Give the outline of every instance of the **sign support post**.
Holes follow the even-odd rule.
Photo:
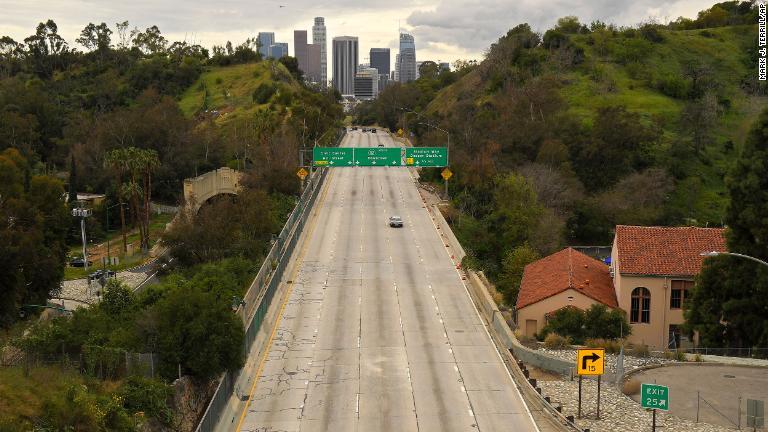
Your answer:
[[[597,418],[599,421],[600,417],[600,400],[601,380],[601,375],[598,375],[597,382]]]
[[[669,411],[669,388],[662,385],[641,383],[641,408],[652,410],[652,432],[655,432],[656,428],[656,412],[660,409],[665,411]]]
[[[584,375],[591,376],[597,376],[597,419],[600,419],[600,395],[601,377],[604,372],[605,349],[579,349],[577,353],[577,372],[579,376],[578,407],[577,416],[581,419],[582,393],[582,384]]]
[[[581,420],[581,416],[582,396],[582,382],[583,376],[579,374],[578,395],[578,403],[577,418]]]

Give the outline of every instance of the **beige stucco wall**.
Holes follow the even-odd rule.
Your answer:
[[[529,334],[526,324],[527,320],[536,320],[536,332],[541,331],[545,324],[545,314],[569,305],[585,310],[589,308],[592,304],[600,303],[574,289],[569,289],[565,291],[548,298],[522,308],[517,311],[517,324],[520,331],[528,336],[533,336],[533,334]],[[569,301],[568,296],[573,296],[573,300]]]
[[[670,309],[671,280],[685,280],[685,277],[660,277],[621,275],[616,280],[617,297],[619,297],[619,307],[626,311],[629,320],[630,315],[632,289],[638,287],[645,287],[651,292],[650,317],[650,323],[640,323],[632,324],[632,335],[627,339],[631,342],[642,343],[660,349],[664,349],[668,346],[669,330],[669,324],[682,324],[684,320],[682,309]]]

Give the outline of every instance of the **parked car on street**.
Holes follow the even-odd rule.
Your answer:
[[[72,267],[83,267],[85,266],[85,262],[82,257],[74,257],[68,264]],[[89,259],[88,264],[89,266],[93,264]]]

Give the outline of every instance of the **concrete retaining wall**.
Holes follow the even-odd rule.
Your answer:
[[[517,339],[490,295],[485,284],[475,272],[468,270],[469,287],[482,315],[490,325],[495,337],[508,349],[512,351],[516,359],[545,370],[565,375],[570,375],[571,371],[576,365],[574,364],[523,346]],[[444,238],[457,262],[461,262],[466,253],[452,231],[449,225],[437,207],[433,206],[429,209],[433,214],[437,223],[441,230]]]

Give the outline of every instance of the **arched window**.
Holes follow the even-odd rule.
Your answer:
[[[644,287],[637,287],[632,291],[631,298],[630,323],[650,323],[650,293],[648,289]]]

